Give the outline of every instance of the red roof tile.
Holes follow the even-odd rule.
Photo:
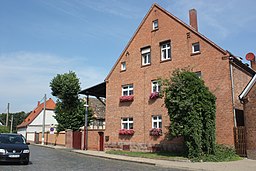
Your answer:
[[[40,114],[44,107],[44,103],[38,103],[38,105],[25,119],[21,124],[17,126],[17,128],[21,128],[26,127]],[[50,99],[46,101],[46,109],[49,110],[54,110],[56,105],[54,101],[50,98]]]

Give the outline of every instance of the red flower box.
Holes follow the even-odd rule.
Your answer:
[[[136,132],[132,129],[123,129],[119,130],[119,135],[132,135]]]
[[[152,92],[149,97],[151,99],[155,99],[159,97],[159,92]]]
[[[150,136],[158,136],[162,135],[162,129],[160,128],[152,128],[149,133],[150,133]]]
[[[132,95],[128,96],[121,96],[120,98],[120,102],[130,102],[134,100],[134,96]]]

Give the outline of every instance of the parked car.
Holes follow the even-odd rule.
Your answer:
[[[20,134],[2,133],[0,133],[0,162],[17,162],[22,163],[26,165],[29,163],[30,151],[28,145],[31,143],[27,143],[25,138]]]

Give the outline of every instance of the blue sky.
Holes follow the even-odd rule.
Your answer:
[[[0,0],[0,7],[0,113],[6,112],[7,107],[7,103],[10,103],[10,112],[31,111],[43,97],[46,93],[48,98],[52,97],[49,85],[54,76],[70,71],[75,71],[80,80],[82,89],[90,87],[103,81],[116,61],[129,40],[150,8],[153,3],[157,3],[164,8],[188,24],[188,11],[193,8],[197,9],[199,30],[204,35],[224,49],[231,51],[235,55],[243,57],[249,52],[256,53],[255,45],[256,31],[256,16],[255,12],[256,0],[232,0],[228,1],[218,0],[155,0],[96,0],[98,1],[89,0]]]

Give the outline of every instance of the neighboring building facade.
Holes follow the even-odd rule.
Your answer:
[[[179,148],[180,140],[169,141],[165,141],[165,135],[168,131],[169,123],[169,117],[162,98],[156,98],[160,88],[157,81],[160,78],[169,78],[172,72],[178,68],[190,68],[200,76],[204,81],[206,85],[217,98],[216,103],[217,107],[216,112],[216,125],[217,143],[234,146],[234,135],[233,128],[237,126],[236,112],[242,112],[243,107],[238,98],[239,95],[255,73],[254,71],[229,52],[222,49],[197,31],[197,19],[195,10],[190,11],[190,26],[156,4],[154,4],[144,18],[140,25],[115,64],[106,79],[106,113],[105,148],[116,148],[129,150],[152,150],[155,146],[160,144],[162,148],[173,150]],[[151,132],[153,128],[157,128]],[[162,135],[159,131],[162,130]]]
[[[42,132],[43,122],[44,107],[44,103],[42,103],[38,102],[38,104],[36,108],[29,114],[21,124],[17,126],[17,132],[23,135],[29,141],[34,141],[35,137],[35,133],[37,133]],[[55,106],[56,106],[54,101],[51,98],[46,101],[45,120],[45,132],[49,132],[51,127],[56,127],[58,123],[54,117],[55,113],[54,112]]]
[[[105,106],[102,102],[95,98],[89,98],[89,108],[91,109],[92,113],[92,120],[89,125],[89,128],[92,129],[105,129]]]
[[[256,74],[251,80],[239,97],[244,107],[244,123],[245,129],[246,135],[245,133],[246,151],[247,157],[251,159],[255,159],[256,161],[256,106]],[[252,67],[255,71],[256,69],[256,63],[254,58],[252,62],[251,60]]]

